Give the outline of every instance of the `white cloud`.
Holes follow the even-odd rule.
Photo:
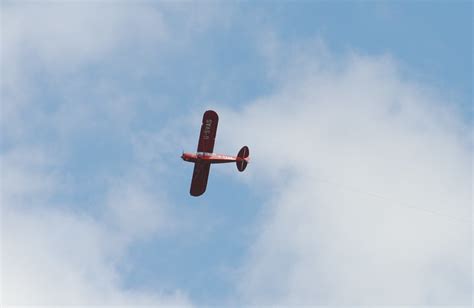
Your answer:
[[[1,55],[2,69],[2,117],[10,120],[1,123],[5,135],[17,138],[28,133],[29,123],[41,116],[47,117],[42,109],[45,106],[36,100],[40,88],[45,86],[60,85],[63,80],[75,81],[56,89],[59,92],[67,91],[70,96],[77,95],[77,88],[81,88],[80,93],[85,92],[77,77],[78,72],[96,64],[110,61],[110,57],[119,55],[120,51],[134,49],[137,54],[142,55],[164,43],[168,35],[168,30],[161,12],[151,5],[129,5],[97,2],[79,3],[73,2],[63,3],[59,2],[43,3],[28,2],[30,3],[2,3],[1,17],[2,23],[1,31],[2,49]],[[105,85],[99,82],[87,91],[94,93]],[[121,108],[116,101],[113,111]],[[81,112],[85,111],[81,106],[75,106]],[[65,96],[65,100],[70,101],[72,97]],[[38,79],[45,83],[39,83]],[[65,105],[71,108],[70,104]]]
[[[72,213],[42,208],[41,211],[8,211],[4,213],[4,234],[2,246],[2,262],[3,296],[2,303],[6,305],[23,305],[27,304],[44,305],[66,305],[70,304],[83,305],[130,305],[157,304],[190,305],[185,295],[178,292],[164,294],[123,288],[120,275],[116,267],[126,246],[120,238],[100,222],[87,217],[82,217]]]
[[[218,111],[227,124],[220,127],[219,140],[224,148],[235,149],[234,141],[248,142],[254,161],[246,171],[252,184],[264,185],[270,193],[248,261],[241,272],[239,289],[244,302],[282,304],[467,304],[472,290],[470,225],[447,217],[470,218],[471,187],[470,144],[463,121],[433,89],[403,80],[390,57],[371,58],[354,55],[342,61],[331,57],[320,40],[288,48],[275,37],[270,36],[262,43],[262,52],[267,55],[268,75],[275,79],[276,91],[236,111]],[[162,234],[175,225],[165,196],[151,190],[141,161],[156,161],[160,154],[154,152],[165,139],[159,136],[145,134],[148,143],[129,136],[138,157],[123,178],[110,180],[104,201],[96,206],[104,212],[97,217],[74,211],[70,205],[51,201],[63,187],[64,176],[55,172],[63,157],[47,145],[22,145],[19,136],[33,134],[36,127],[59,129],[62,142],[91,123],[124,128],[126,135],[129,128],[126,124],[134,109],[127,96],[107,84],[98,85],[100,97],[113,96],[111,100],[95,105],[93,101],[83,104],[72,101],[62,102],[55,113],[47,114],[34,98],[38,72],[45,72],[59,79],[71,77],[76,70],[104,59],[118,50],[135,46],[159,46],[172,36],[163,12],[147,5],[97,4],[2,4],[2,134],[9,136],[12,147],[1,155],[2,242],[2,304],[151,304],[189,305],[186,295],[180,290],[156,295],[148,291],[125,289],[117,266],[132,241]],[[189,39],[196,31],[205,31],[210,27],[205,15],[212,19],[222,14],[213,10],[185,10],[193,13],[183,26]],[[161,133],[187,144],[173,129]],[[168,12],[182,16],[184,7],[168,6]],[[107,117],[91,119],[98,110]],[[80,85],[64,92],[83,91]]]
[[[27,149],[23,151],[17,150],[1,157],[2,169],[1,201],[2,205],[2,304],[7,305],[33,304],[38,305],[64,305],[68,304],[91,305],[189,305],[186,295],[178,290],[172,292],[148,291],[123,287],[123,281],[118,267],[130,244],[137,240],[163,233],[173,227],[174,221],[168,210],[167,202],[161,197],[148,191],[146,179],[137,178],[131,174],[109,184],[109,197],[104,204],[93,204],[101,214],[92,216],[75,205],[53,200],[64,187],[60,184],[65,175],[51,173],[51,163],[46,163],[55,159],[53,152],[37,150],[33,152]],[[49,161],[43,158],[50,157]]]
[[[135,176],[128,176],[123,180],[119,180],[118,183],[111,183],[109,192],[107,194],[105,218],[116,231],[126,235],[129,239],[140,238],[156,235],[158,233],[165,233],[173,229],[176,223],[173,218],[167,206],[168,203],[160,190],[147,188],[150,186],[147,179]]]
[[[147,178],[139,175],[142,169],[140,162],[133,162],[120,178],[107,179],[103,200],[96,197],[93,214],[87,211],[81,201],[61,199],[61,195],[71,190],[70,175],[63,170],[69,139],[79,132],[112,126],[123,127],[115,134],[130,137],[127,123],[131,103],[122,101],[128,98],[117,93],[106,102],[95,102],[92,94],[90,101],[81,104],[66,95],[64,101],[50,109],[38,96],[39,74],[47,74],[40,80],[63,85],[58,91],[72,95],[84,90],[83,84],[73,85],[58,80],[71,78],[80,83],[75,74],[90,65],[117,54],[117,50],[141,46],[145,52],[164,42],[168,33],[160,11],[150,5],[129,5],[106,3],[57,3],[2,3],[2,81],[2,137],[4,142],[1,157],[1,179],[2,235],[1,256],[2,267],[1,304],[6,305],[30,304],[35,305],[190,305],[186,295],[179,290],[167,291],[126,288],[118,266],[133,242],[172,230],[174,223],[166,197],[147,188]],[[88,91],[106,96],[117,91],[102,83]],[[50,134],[50,138],[35,140],[38,130]],[[98,110],[108,116],[104,119],[96,119]]]
[[[35,3],[5,4],[2,8],[2,24],[3,58],[9,60],[9,68],[18,67],[24,70],[26,65],[30,64],[43,66],[47,70],[57,72],[74,69],[79,65],[93,61],[99,61],[115,49],[128,47],[135,43],[144,44],[160,44],[166,37],[167,31],[161,12],[150,6],[143,5],[129,6],[121,4],[103,3],[98,2],[85,4],[77,3],[58,3]]]
[[[261,224],[256,231],[258,235],[240,277],[240,290],[245,303],[296,305],[301,304],[388,305],[399,304],[470,304],[472,288],[471,261],[471,204],[472,198],[471,149],[469,129],[453,106],[433,89],[401,77],[396,64],[390,57],[366,57],[353,54],[343,60],[329,57],[324,48],[322,53],[317,45],[312,44],[277,69],[283,77],[280,89],[272,95],[254,101],[240,110],[220,112],[227,125],[221,128],[220,140],[243,140],[250,146],[253,162],[248,170],[253,185],[258,184],[268,188],[268,202],[262,210]]]

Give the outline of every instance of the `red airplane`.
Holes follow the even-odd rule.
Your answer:
[[[190,191],[191,196],[200,196],[205,192],[207,185],[210,168],[210,164],[236,162],[237,168],[240,172],[244,171],[249,161],[249,148],[245,146],[241,148],[236,157],[232,156],[217,154],[213,153],[214,146],[218,122],[218,116],[216,112],[212,110],[209,110],[204,113],[202,123],[197,151],[197,153],[183,153],[181,157],[183,160],[195,163],[193,174]]]

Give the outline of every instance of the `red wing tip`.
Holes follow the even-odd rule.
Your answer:
[[[201,189],[191,188],[190,191],[190,195],[192,196],[196,196],[194,197],[200,196],[204,194],[206,190],[206,188],[202,189],[201,187]]]
[[[217,111],[216,113],[214,110],[208,110],[206,111],[205,111],[204,115],[205,117],[210,116],[218,117]]]
[[[191,192],[190,195],[196,197],[200,196],[205,193],[203,192],[195,193]]]

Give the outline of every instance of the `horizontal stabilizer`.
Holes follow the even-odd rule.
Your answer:
[[[240,172],[244,171],[248,163],[249,152],[249,148],[247,146],[243,146],[238,153],[236,162],[237,168]]]

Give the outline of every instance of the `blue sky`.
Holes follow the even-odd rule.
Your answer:
[[[222,304],[343,305],[445,304],[470,306],[472,290],[472,173],[472,3],[467,1],[292,2],[226,3],[117,2],[49,3],[2,1],[2,114],[1,118],[2,258],[2,304],[88,304],[217,305]],[[213,165],[206,195],[193,199],[188,193],[193,166],[180,160],[181,151],[195,151],[201,118],[206,108],[218,111],[220,118],[215,151],[234,155],[242,145],[249,145],[253,159],[245,173],[237,173],[234,165]]]

